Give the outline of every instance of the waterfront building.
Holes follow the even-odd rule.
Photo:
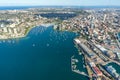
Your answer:
[[[82,42],[78,39],[74,39],[74,41],[78,44]]]
[[[96,60],[96,56],[95,53],[91,50],[82,42],[78,39],[74,39],[75,43],[77,43],[78,47],[84,51],[88,56],[89,57],[93,59],[95,58]]]
[[[16,27],[16,25],[14,22],[13,24],[9,25],[9,27],[13,27],[11,28]]]
[[[116,56],[112,51],[108,51],[106,55],[111,58],[114,59]]]
[[[8,27],[8,31],[11,35],[12,33],[12,29]]]
[[[110,58],[114,59],[116,56],[113,52],[106,49],[100,45],[96,45],[96,47],[100,49],[102,53]]]
[[[117,57],[119,61],[120,59],[120,52],[116,51],[118,52],[114,52],[116,53],[116,57]]]
[[[118,80],[120,80],[120,76],[119,75]]]
[[[116,71],[112,66],[106,66],[106,69],[113,77],[118,78],[119,76],[119,75]]]
[[[101,71],[100,71],[98,67],[97,68],[94,62],[90,62],[89,64],[93,71],[96,75],[97,76],[102,76],[103,75]]]
[[[16,35],[18,33],[16,28],[14,28],[13,31]]]
[[[100,71],[98,67],[92,67],[93,70],[97,76],[102,76],[102,72]]]
[[[90,62],[89,65],[92,67],[96,67],[95,63],[94,62]]]
[[[88,48],[85,44],[82,43],[77,46],[81,47],[88,56],[93,59],[94,58],[96,58],[96,56],[94,52]]]
[[[2,27],[6,27],[5,26],[4,24],[0,24],[1,29]]]
[[[7,28],[5,26],[3,29],[3,32],[8,32]]]

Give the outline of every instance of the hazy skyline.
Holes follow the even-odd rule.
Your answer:
[[[43,5],[67,5],[70,6],[68,5],[81,6],[97,6],[98,5],[109,6],[113,5],[111,6],[120,6],[120,0],[8,0],[10,1],[6,0],[0,0],[0,6],[13,6],[28,5],[38,5],[36,6],[40,5],[38,6]]]

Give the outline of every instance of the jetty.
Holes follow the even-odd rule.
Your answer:
[[[86,72],[81,71],[78,69],[77,68],[76,62],[78,62],[78,60],[74,58],[74,54],[71,58],[71,70],[74,72],[87,77],[90,78],[90,76],[85,73]]]

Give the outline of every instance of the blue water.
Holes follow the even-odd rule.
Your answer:
[[[118,38],[120,38],[120,31],[118,34]]]
[[[107,66],[113,66],[113,69],[114,67],[116,71],[119,75],[120,73],[120,66],[117,64],[112,62],[112,63],[107,64]]]
[[[29,33],[25,38],[8,40],[1,40],[0,43],[0,80],[88,80],[87,78],[78,74],[72,72],[71,69],[70,59],[72,55],[77,54],[78,54],[77,50],[74,46],[73,40],[76,36],[76,34],[75,33],[67,32],[61,32],[53,30],[52,27],[44,28],[46,27],[37,27],[33,29],[29,32]],[[82,63],[81,65],[83,65]]]
[[[0,80],[88,80],[87,78],[81,75],[75,73],[71,71],[71,56],[78,53],[77,49],[74,46],[73,39],[77,36],[75,33],[67,32],[61,32],[53,30],[52,27],[47,28],[43,27],[37,27],[33,29],[32,29],[26,37],[24,38],[19,39],[3,40],[0,41]],[[11,10],[18,9],[37,8],[44,8],[45,6],[5,6],[7,7],[2,6],[4,7],[0,7],[0,10]],[[79,59],[80,60],[80,64],[78,64],[80,70],[87,72],[86,71],[84,67],[83,69],[83,64],[82,57],[81,55]],[[47,7],[64,8],[69,6],[46,6]],[[93,8],[93,7],[75,6],[72,8]],[[98,8],[100,7],[95,7]]]
[[[33,7],[31,6],[0,6],[0,10],[9,10],[22,9],[27,9]]]
[[[59,6],[61,5],[57,6],[59,5],[55,6],[51,6],[47,5],[49,6],[0,6],[0,10],[12,10],[19,9],[17,10],[22,9],[35,8],[73,8],[86,9],[95,9],[108,8],[120,8],[120,6]]]

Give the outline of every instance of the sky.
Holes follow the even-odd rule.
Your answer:
[[[110,5],[115,6],[120,6],[120,0],[0,0],[0,6],[18,6],[23,5],[21,6],[30,5],[38,5],[36,6],[45,5],[60,5],[75,6],[102,6],[100,5],[107,6],[112,6]]]

